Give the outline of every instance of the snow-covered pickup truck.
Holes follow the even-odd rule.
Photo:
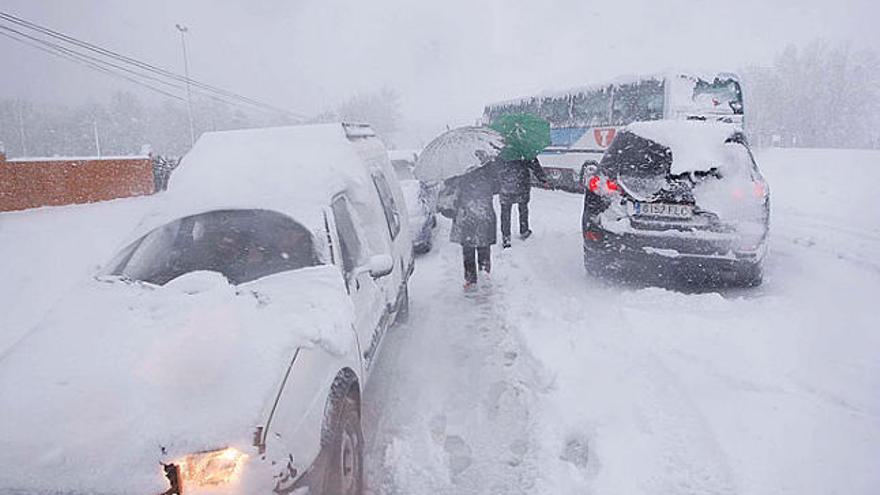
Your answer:
[[[402,196],[385,150],[368,127],[330,124],[204,134],[184,159],[155,210],[146,217],[125,248],[98,274],[61,301],[41,324],[0,357],[0,465],[0,493],[103,493],[107,494],[296,493],[360,494],[362,485],[361,393],[388,328],[408,313],[407,283],[414,264]]]

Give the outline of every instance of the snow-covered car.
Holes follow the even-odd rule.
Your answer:
[[[418,153],[411,150],[390,150],[389,155],[396,174],[400,182],[406,202],[410,228],[412,234],[413,246],[416,253],[425,253],[431,250],[433,243],[433,235],[437,225],[436,208],[437,185],[433,185],[417,180],[413,172]]]
[[[141,493],[145,494],[266,493],[307,493],[352,494],[361,492],[363,435],[360,420],[360,396],[388,328],[408,313],[407,282],[414,264],[407,222],[401,221],[403,199],[384,149],[367,126],[323,125],[206,133],[184,158],[157,210],[147,216],[124,249],[98,274],[62,300],[38,327],[0,356],[0,493]]]
[[[437,226],[436,211],[436,186],[430,186],[417,180],[401,181],[401,185],[407,205],[408,219],[412,236],[414,252],[422,254],[430,251],[433,245],[433,235]]]
[[[706,273],[714,281],[724,281],[749,286],[760,285],[769,228],[769,188],[758,168],[742,131],[736,125],[695,121],[658,121],[631,124],[619,132],[599,164],[588,169],[582,221],[585,265],[589,272],[600,273],[611,268],[620,268],[633,262],[650,269],[667,266]]]

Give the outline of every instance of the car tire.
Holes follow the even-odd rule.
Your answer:
[[[404,284],[402,290],[403,294],[398,308],[395,323],[406,323],[409,319],[410,309],[410,305],[408,289],[408,284]]]
[[[360,495],[363,491],[363,452],[364,440],[361,427],[359,408],[356,398],[348,393],[344,398],[340,399],[333,411],[328,438],[322,451],[322,474],[321,493],[337,495]]]
[[[762,284],[763,278],[763,271],[761,263],[741,263],[736,269],[736,284],[743,287],[756,287]]]

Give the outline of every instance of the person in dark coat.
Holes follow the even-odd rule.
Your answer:
[[[528,204],[530,200],[531,180],[531,174],[534,174],[537,179],[549,187],[546,174],[536,158],[531,160],[514,160],[506,162],[504,168],[500,170],[500,183],[501,227],[503,248],[510,248],[511,228],[511,215],[513,203],[518,205],[519,231],[522,239],[528,238],[532,232],[529,227],[529,215]]]
[[[492,162],[460,176],[449,179],[444,183],[444,188],[438,201],[443,202],[442,197],[453,195],[451,213],[453,223],[450,233],[450,240],[462,246],[465,283],[466,288],[472,287],[477,282],[477,268],[489,274],[491,267],[491,246],[497,242],[497,222],[492,197],[499,192],[500,186],[498,178],[498,162]]]

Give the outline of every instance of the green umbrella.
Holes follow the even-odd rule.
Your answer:
[[[506,147],[500,152],[500,157],[505,160],[532,160],[551,143],[550,134],[550,124],[545,120],[531,114],[511,114],[502,116],[489,126],[500,133],[505,139]]]

